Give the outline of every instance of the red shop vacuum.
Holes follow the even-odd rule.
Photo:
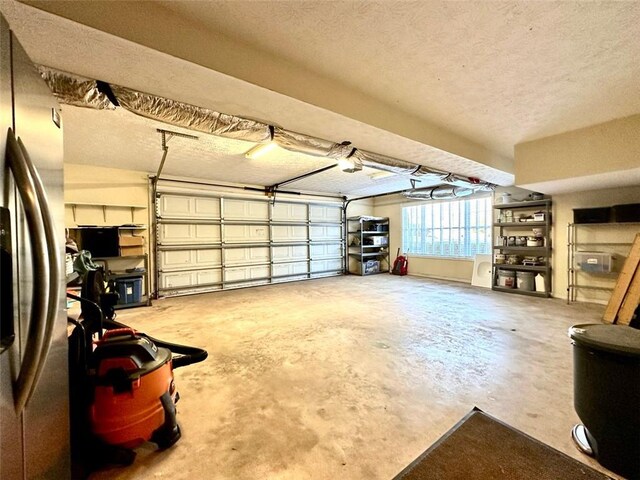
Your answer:
[[[72,458],[75,478],[83,478],[92,471],[107,465],[130,465],[135,459],[135,448],[148,441],[155,443],[159,449],[165,449],[178,442],[181,432],[176,417],[176,404],[179,399],[174,380],[173,369],[203,361],[208,353],[200,348],[174,344],[155,339],[115,321],[114,307],[118,299],[118,294],[105,287],[103,270],[99,270],[86,273],[81,296],[68,295],[82,303],[82,321],[68,320],[76,326],[69,340],[70,390]]]

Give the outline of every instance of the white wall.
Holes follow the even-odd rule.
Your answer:
[[[65,163],[64,179],[65,221],[67,227],[82,224],[105,225],[119,225],[129,223],[148,224],[148,174],[144,172],[75,164]],[[116,205],[129,206],[133,205],[142,207],[134,210],[133,217],[129,208],[107,207],[105,220],[102,205]],[[76,217],[74,220],[72,204],[76,204]]]
[[[364,216],[371,216],[375,215],[374,210],[374,199],[367,199],[365,200],[355,201],[350,203],[346,210],[347,217]]]

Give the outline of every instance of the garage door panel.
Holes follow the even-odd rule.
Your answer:
[[[266,225],[224,225],[224,243],[264,243],[269,241],[269,227]]]
[[[274,262],[283,262],[289,260],[307,260],[307,251],[308,247],[305,245],[291,245],[287,246],[274,246],[272,252]]]
[[[307,221],[308,215],[308,208],[306,204],[301,204],[281,202],[277,202],[272,208],[272,220],[277,221],[302,222]]]
[[[188,216],[192,210],[192,197],[167,195],[163,195],[159,203],[159,212],[162,217],[169,216],[175,216],[184,217]]]
[[[222,253],[220,249],[201,249],[199,250],[195,250],[195,266],[201,267],[210,266],[221,266],[222,262]]]
[[[236,267],[225,269],[225,281],[232,282],[268,278],[270,275],[270,267],[267,265],[263,266],[256,266]]]
[[[308,272],[308,262],[291,262],[293,263],[273,264],[273,276],[280,276],[303,275],[305,279]]]
[[[223,216],[225,220],[254,220],[267,221],[269,216],[269,204],[265,201],[254,201],[239,199],[224,199],[223,204]]]
[[[219,219],[221,215],[220,214],[220,198],[209,198],[195,197],[195,215],[199,218],[203,217],[210,218],[214,218]]]
[[[257,280],[225,284],[224,289],[227,290],[237,289],[265,285],[272,283],[267,279],[262,280]]]
[[[165,218],[220,219],[220,198],[199,197],[175,195],[162,195],[160,202],[160,216]]]
[[[193,269],[199,269],[209,267],[220,267],[222,263],[221,260],[221,253],[220,249],[205,249],[201,250],[161,250],[159,256],[159,266],[162,271],[169,271]]]
[[[342,246],[339,242],[334,244],[330,244],[310,245],[310,255],[313,260],[325,259],[330,258],[342,258]]]
[[[329,259],[327,260],[319,260],[311,261],[311,272],[333,271],[342,270],[342,259]]]
[[[161,270],[176,269],[183,267],[188,267],[192,265],[193,261],[193,251],[189,250],[183,250],[179,251],[161,251],[159,255],[159,267]]]
[[[213,269],[211,270],[206,270],[194,272],[195,276],[196,286],[203,285],[214,283],[218,283],[222,282],[222,269]]]
[[[304,274],[306,275],[295,275],[279,277],[274,277],[272,281],[272,283],[284,283],[288,282],[305,280],[309,278],[308,275]]]
[[[306,241],[307,237],[307,226],[279,225],[273,225],[272,228],[272,240],[275,242],[293,242]]]
[[[246,265],[261,263],[269,263],[269,247],[248,247],[246,248],[238,248],[226,249],[224,253],[225,266]]]
[[[196,287],[214,283],[218,283],[222,282],[222,270],[219,268],[213,269],[189,272],[163,272],[162,278],[161,288],[166,289]]]
[[[180,272],[178,273],[164,273],[161,276],[161,288],[172,288],[189,287],[193,285],[193,276],[192,272]]]
[[[340,240],[342,237],[342,228],[338,225],[312,225],[310,228],[310,239],[315,241],[332,240]]]
[[[219,243],[221,239],[219,225],[205,225],[189,224],[167,223],[159,224],[160,240],[161,245],[190,244],[196,244]]]
[[[309,208],[309,220],[313,222],[342,223],[342,210],[340,207],[336,207],[319,205],[315,205],[311,204]]]

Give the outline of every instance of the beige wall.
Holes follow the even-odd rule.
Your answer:
[[[542,185],[546,184],[555,186],[559,180],[575,181],[575,177],[592,178],[601,185],[606,182],[608,174],[617,183],[607,186],[624,185],[625,178],[634,177],[634,182],[639,178],[640,164],[640,114],[569,132],[519,144],[514,147],[515,177],[516,184],[525,186],[535,184]],[[627,172],[622,176],[613,174],[617,172]],[[565,191],[571,191],[571,185],[566,185]]]
[[[409,275],[425,276],[463,282],[467,283],[471,283],[473,271],[473,260],[437,258],[409,256]],[[401,197],[395,196],[376,198],[374,212],[375,216],[389,217],[390,225],[390,248],[391,262],[392,264],[398,250],[402,245],[402,207],[405,203]]]
[[[68,228],[81,225],[116,226],[128,224],[136,224],[146,227],[146,230],[136,230],[136,235],[145,236],[145,253],[150,254],[149,203],[148,173],[144,172],[75,164],[65,163],[64,176],[65,224]],[[128,268],[144,266],[144,260],[124,257],[109,260],[108,269],[115,271],[123,271]],[[151,291],[153,287],[153,275],[147,275],[146,292]],[[147,266],[149,272],[153,272],[153,257],[149,256]]]
[[[144,172],[66,163],[64,175],[65,220],[66,226],[85,225],[117,225],[134,223],[148,225],[148,174]],[[72,204],[76,204],[74,220]],[[136,206],[133,212],[133,218],[130,206]],[[102,209],[106,205],[106,214]]]
[[[553,196],[553,296],[566,299],[567,279],[567,224],[573,221],[573,209],[606,206],[629,203],[640,203],[640,186],[573,193]],[[619,225],[613,224],[606,227],[592,227],[584,226],[580,228],[578,242],[607,242],[622,243],[631,242],[635,233],[640,231],[640,225]],[[579,283],[594,285],[611,286],[615,283],[615,276],[580,274]],[[605,246],[589,246],[585,245],[578,249],[588,251],[611,251],[618,254],[620,266],[631,247],[623,246],[613,248]],[[606,303],[611,292],[599,291],[589,291],[583,290],[577,300]]]
[[[355,201],[350,203],[347,209],[346,213],[347,217],[364,216],[371,216],[375,215],[374,210],[374,203],[373,199],[366,199],[368,200]]]

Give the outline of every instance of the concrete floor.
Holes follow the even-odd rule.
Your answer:
[[[93,479],[384,479],[390,479],[475,406],[583,462],[598,466],[574,449],[569,431],[577,419],[572,402],[572,351],[566,329],[574,323],[599,322],[603,307],[499,293],[462,284],[411,277],[384,275],[365,277],[348,276],[155,301],[154,307],[122,311],[117,319],[164,340],[202,346],[210,352],[206,362],[176,370],[176,381],[181,397],[177,410],[184,437],[171,449],[157,454],[148,444],[140,448],[135,465],[125,469],[113,469],[92,475]]]

